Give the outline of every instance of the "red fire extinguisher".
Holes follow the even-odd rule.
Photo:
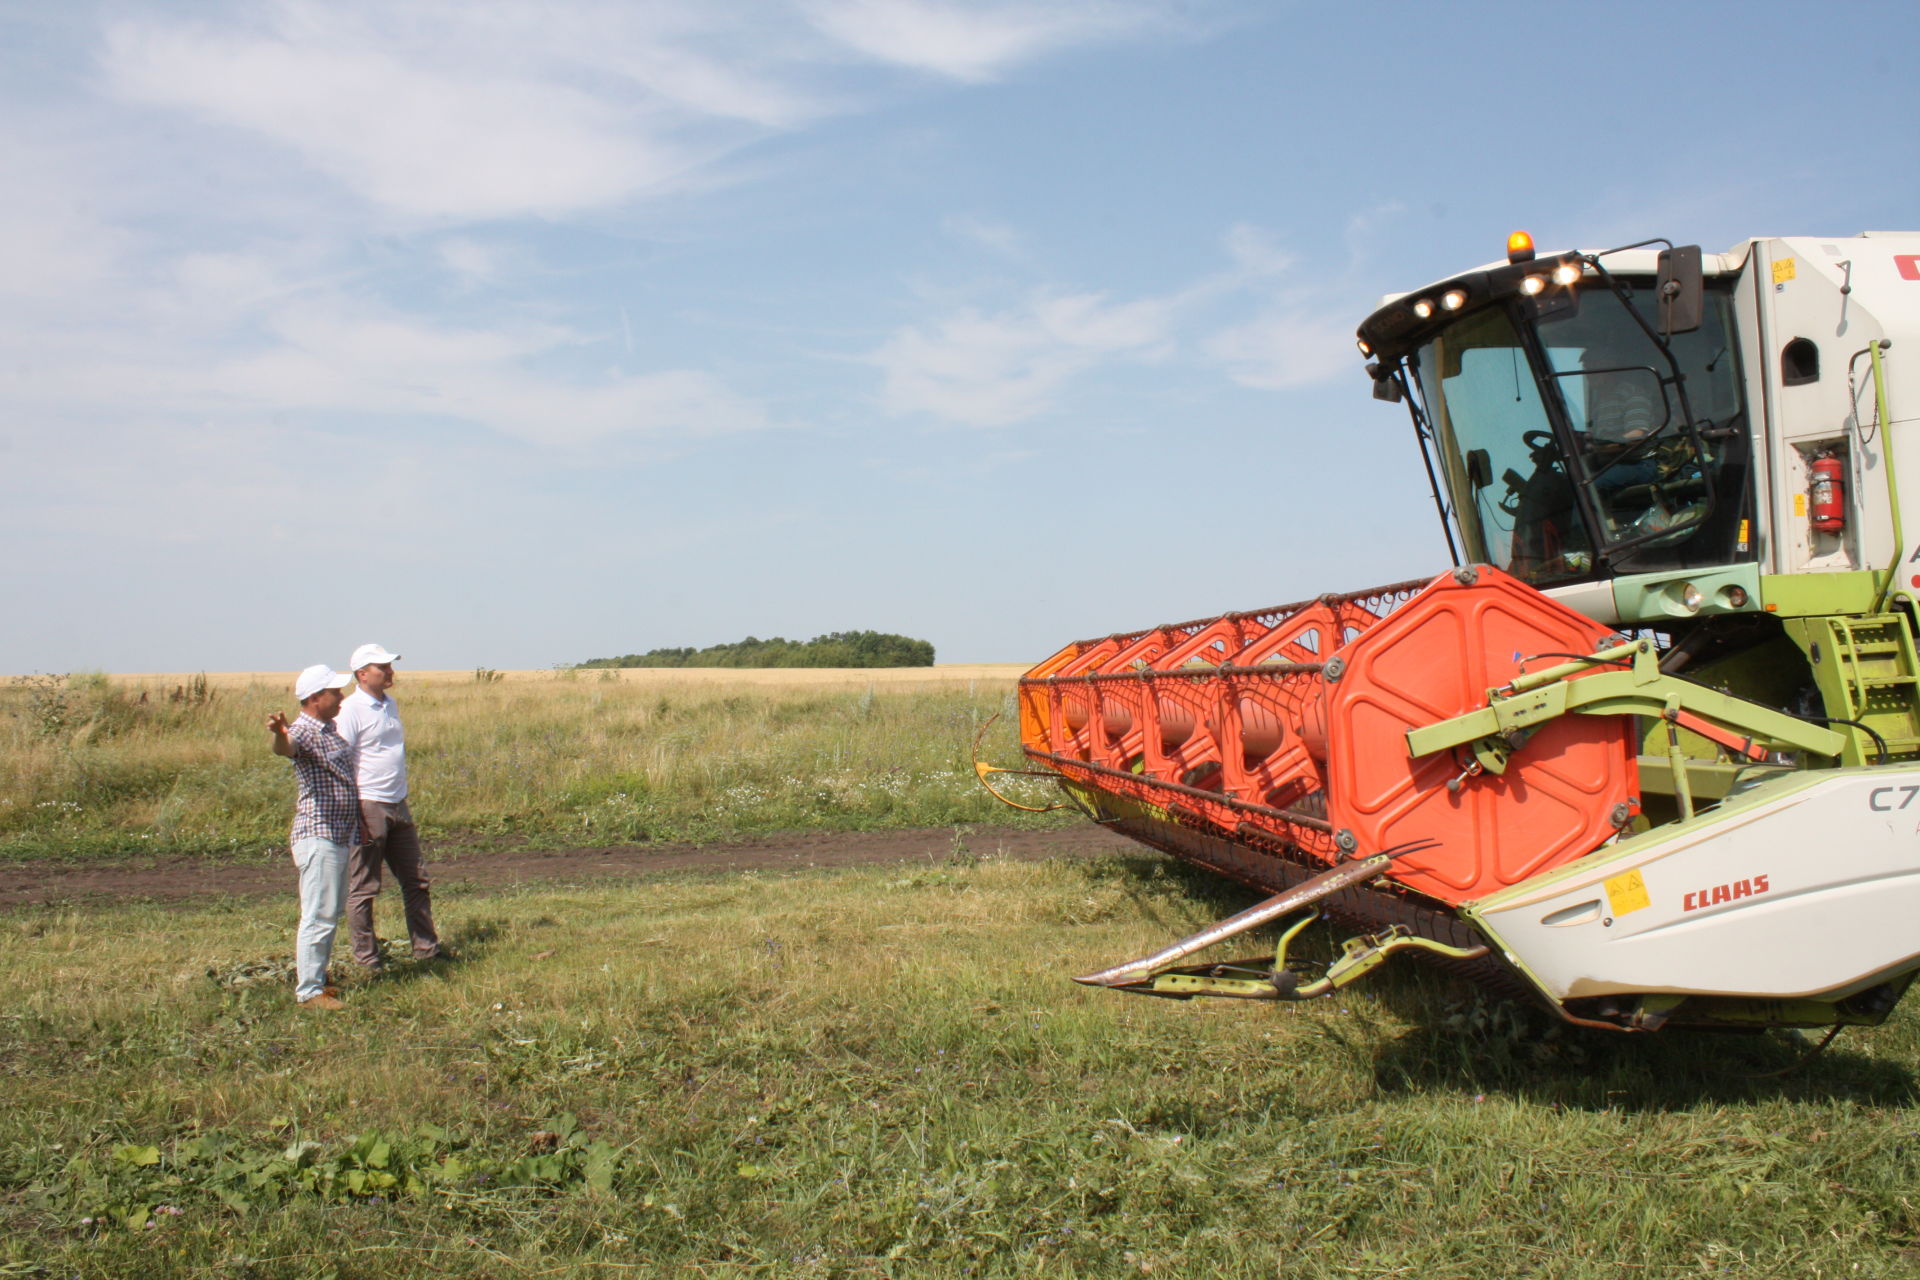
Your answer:
[[[1829,534],[1841,532],[1845,524],[1845,503],[1844,474],[1842,462],[1831,453],[1823,453],[1813,461],[1810,467],[1809,502],[1812,529]]]

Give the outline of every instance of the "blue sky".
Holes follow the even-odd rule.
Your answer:
[[[1752,234],[1839,234],[1920,224],[1910,5],[1344,5],[1165,0],[652,0],[646,3],[35,3],[0,3],[0,190],[0,671],[291,670],[378,639],[421,668],[536,667],[647,648],[867,628],[932,639],[942,661],[1037,661],[1071,638],[1437,573],[1446,554],[1403,410],[1370,400],[1351,332],[1381,296],[1499,257],[1508,229],[1529,227],[1544,248],[1598,248],[1660,235],[1719,251]]]

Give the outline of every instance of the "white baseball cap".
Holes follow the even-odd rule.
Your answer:
[[[353,682],[350,676],[337,673],[325,664],[316,664],[303,670],[296,679],[294,690],[296,699],[301,702],[324,689],[341,689]]]
[[[400,660],[400,655],[389,651],[376,643],[368,643],[360,646],[354,651],[350,660],[349,670],[356,672],[367,666],[394,662]]]

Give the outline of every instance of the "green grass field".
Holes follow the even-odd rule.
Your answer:
[[[287,996],[292,901],[17,911],[0,919],[0,1056],[10,1104],[0,1113],[0,1275],[331,1277],[459,1276],[1247,1276],[1326,1277],[1911,1276],[1920,1271],[1914,1015],[1844,1038],[1808,1068],[1765,1079],[1798,1051],[1764,1038],[1559,1034],[1409,966],[1336,999],[1279,1007],[1156,1001],[1076,988],[1067,975],[1147,948],[1239,904],[1231,893],[1152,858],[1027,864],[961,854],[936,864],[771,878],[677,879],[614,890],[555,887],[483,897],[442,886],[440,916],[464,959],[345,986],[346,1013],[302,1014]]]
[[[615,887],[554,884],[488,895],[452,880],[435,886],[439,921],[463,959],[345,983],[346,1013],[303,1014],[289,997],[294,898],[24,907],[0,915],[0,1277],[798,1276],[1751,1277],[1920,1276],[1920,1023],[1912,1006],[1789,1073],[1803,1049],[1768,1037],[1573,1032],[1402,962],[1335,999],[1273,1007],[1149,1000],[1075,987],[1069,975],[1141,954],[1245,904],[1230,887],[1155,856],[1026,864],[976,857],[957,839],[949,857],[915,864],[798,875],[666,878]],[[965,758],[975,727],[1006,706],[1005,688],[639,688],[592,680],[422,685],[406,692],[417,788],[435,840],[615,841],[1013,818],[975,789]],[[255,685],[149,697],[97,676],[5,690],[0,857],[103,858],[143,848],[255,859],[282,845],[293,783],[257,725],[278,694]],[[1001,724],[990,752],[1010,761],[1012,730]],[[1338,939],[1309,933],[1324,960]]]

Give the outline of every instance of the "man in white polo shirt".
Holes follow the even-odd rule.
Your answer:
[[[354,651],[350,664],[358,687],[342,703],[337,723],[340,734],[354,750],[363,842],[354,848],[349,860],[346,911],[355,961],[374,972],[385,966],[373,922],[373,902],[382,885],[382,866],[390,867],[402,890],[406,921],[415,959],[428,959],[444,954],[432,920],[429,883],[422,861],[417,829],[408,806],[408,786],[403,727],[394,700],[386,694],[395,682],[392,664],[400,657],[376,644],[364,644]]]

